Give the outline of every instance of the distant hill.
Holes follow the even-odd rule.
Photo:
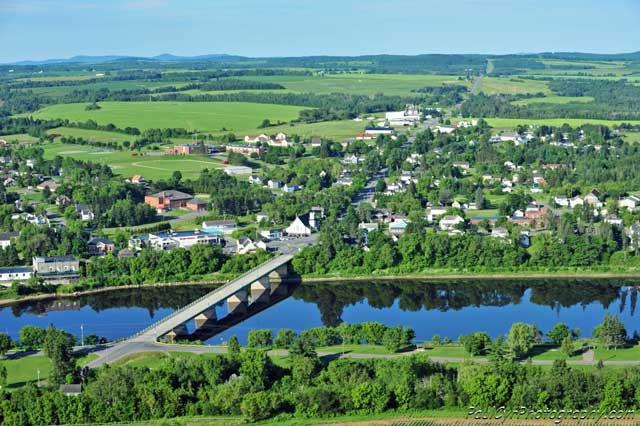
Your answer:
[[[243,57],[224,54],[213,54],[194,56],[179,56],[166,53],[150,57],[141,57],[121,55],[111,55],[97,56],[77,55],[69,58],[65,58],[41,60],[28,60],[10,63],[10,65],[26,65],[26,66],[70,63],[85,64],[97,64],[127,60],[150,61],[173,62],[206,60],[208,61],[238,59]]]

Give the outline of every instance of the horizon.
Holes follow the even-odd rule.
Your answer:
[[[331,56],[450,54],[510,55],[549,52],[612,54],[637,51],[640,44],[640,29],[635,25],[640,18],[640,5],[631,0],[612,0],[604,10],[600,1],[568,0],[559,6],[551,0],[522,0],[516,5],[506,0],[453,0],[444,9],[434,0],[399,0],[391,6],[381,0],[371,0],[364,9],[355,1],[340,2],[332,0],[318,4],[309,1],[277,0],[266,5],[255,0],[239,3],[228,0],[219,0],[215,6],[200,0],[117,0],[105,4],[92,0],[34,0],[27,2],[4,0],[0,6],[0,37],[4,42],[0,63],[9,64],[25,61],[40,61],[78,56],[117,56],[150,57],[168,53],[179,56],[209,55],[213,52],[255,58]],[[70,21],[74,25],[62,25]]]

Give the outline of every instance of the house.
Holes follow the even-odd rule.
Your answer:
[[[148,205],[156,209],[160,213],[177,208],[187,208],[187,202],[193,199],[192,196],[183,192],[175,190],[165,190],[167,191],[162,191],[155,194],[145,196],[144,202]]]
[[[134,175],[131,179],[131,183],[139,185],[146,183],[142,175]]]
[[[33,271],[32,267],[28,266],[17,266],[13,267],[6,267],[0,268],[0,285],[10,287],[14,281],[21,282],[29,280],[33,276]]]
[[[230,145],[225,145],[225,151],[230,152],[239,153],[245,155],[249,155],[253,154],[260,155],[264,154],[265,150],[263,147],[254,146],[240,145]]]
[[[81,221],[90,221],[94,220],[94,215],[90,208],[87,205],[83,204],[78,204],[75,208]]]
[[[391,235],[398,236],[403,235],[405,232],[409,222],[407,219],[401,218],[396,218],[388,225],[389,227],[389,232]]]
[[[618,207],[621,208],[626,208],[628,211],[633,212],[637,210],[640,205],[640,197],[634,195],[630,195],[619,200],[618,203]]]
[[[252,173],[252,168],[250,167],[245,166],[229,165],[224,168],[224,172],[228,175],[230,176],[251,175]]]
[[[431,222],[435,221],[438,217],[445,215],[447,211],[447,207],[430,207],[426,209],[426,216],[428,221]]]
[[[5,233],[0,233],[0,248],[4,250],[5,249],[6,249],[12,244],[12,240],[13,240],[19,237],[19,233],[17,232],[3,232]]]
[[[255,252],[258,248],[258,247],[255,242],[251,239],[246,237],[241,237],[238,239],[237,246],[237,254],[247,254]]]
[[[63,384],[59,386],[59,391],[63,394],[67,396],[77,396],[81,394],[82,390],[82,384]]]
[[[126,248],[121,250],[120,250],[117,255],[118,259],[122,260],[123,259],[134,257],[135,255],[134,251],[130,249]]]
[[[288,147],[289,145],[286,134],[282,133],[278,133],[275,137],[274,139],[270,139],[267,143],[269,146],[280,147]]]
[[[38,185],[37,186],[38,189],[43,190],[48,187],[48,190],[53,192],[54,191],[59,187],[58,183],[51,179],[44,181]]]
[[[188,201],[187,200],[186,208],[190,210],[195,212],[199,212],[206,211],[207,209],[208,203],[205,201],[200,199],[194,198]]]
[[[496,227],[498,228],[493,228],[490,235],[491,237],[504,239],[508,237],[509,233],[507,229],[502,227]]]
[[[568,198],[564,196],[555,196],[553,200],[556,205],[560,207],[569,207],[569,203],[570,203]]]
[[[38,277],[54,283],[60,283],[67,282],[78,278],[80,274],[80,269],[79,260],[73,256],[68,255],[66,256],[47,256],[33,257],[32,262],[33,271]]]
[[[312,148],[320,148],[322,144],[322,139],[319,137],[312,137],[310,143]]]
[[[355,165],[359,164],[360,160],[360,159],[357,155],[353,154],[351,155],[345,156],[341,162],[344,164],[350,164]]]
[[[420,121],[421,115],[420,106],[412,104],[407,104],[404,111],[385,112],[385,121],[391,126],[410,126],[416,124]]]
[[[362,222],[358,224],[358,229],[364,230],[367,233],[379,230],[379,223],[375,222],[365,223],[367,222]]]
[[[271,137],[263,133],[264,134],[254,135],[247,135],[243,138],[245,143],[250,143],[254,144],[259,143],[265,144],[271,141]]]
[[[309,214],[300,216],[296,216],[295,220],[284,230],[288,235],[299,236],[308,236],[313,232],[313,228],[309,221]]]
[[[55,202],[56,205],[61,207],[65,207],[71,204],[72,200],[67,196],[63,194],[56,197]]]
[[[353,179],[349,176],[341,176],[343,177],[339,177],[336,181],[336,185],[348,186],[352,186],[353,182]]]
[[[526,206],[525,213],[525,217],[528,219],[540,219],[544,217],[548,212],[548,208],[542,204],[536,203],[530,203]]]
[[[455,132],[456,128],[452,126],[442,126],[440,125],[435,127],[435,130],[440,133],[445,134],[450,134],[454,132]]]
[[[251,174],[253,175],[251,175],[249,176],[248,181],[250,184],[262,185],[263,183],[262,179],[260,176]]]
[[[593,190],[587,194],[584,198],[584,202],[589,205],[595,208],[602,208],[604,204],[603,203],[600,199],[600,194],[597,190]]]
[[[574,208],[578,206],[583,206],[584,204],[584,198],[583,200],[580,196],[576,196],[569,199],[569,207]]]
[[[294,192],[301,190],[301,186],[297,185],[289,184],[285,184],[282,189],[285,192],[291,193]]]
[[[110,240],[106,238],[98,237],[92,237],[87,243],[87,250],[90,255],[102,255],[114,252],[115,247],[114,243]]]
[[[15,179],[14,179],[11,177],[6,177],[8,178],[4,179],[3,184],[5,187],[9,187],[15,185]]]
[[[271,189],[280,189],[282,186],[282,182],[281,182],[277,180],[271,180],[271,179],[267,182],[267,186]]]
[[[365,129],[365,135],[373,136],[382,135],[391,135],[394,133],[394,129],[390,127],[368,127],[366,128]]]
[[[272,241],[276,241],[282,239],[282,238],[284,234],[282,230],[278,229],[269,229],[267,230],[263,230],[259,232],[260,236],[261,236],[266,239]]]
[[[452,231],[456,229],[459,224],[464,223],[464,219],[458,215],[446,215],[440,220],[439,225],[440,229],[444,231]]]
[[[623,220],[617,216],[613,214],[609,214],[604,218],[604,222],[612,225],[617,227],[621,227],[623,224]]]
[[[236,222],[233,220],[219,220],[215,221],[202,221],[201,228],[203,232],[214,235],[220,235],[231,234],[236,228]]]
[[[470,165],[468,162],[462,161],[454,161],[452,164],[453,167],[461,169],[464,171],[468,171],[470,169]]]
[[[189,248],[197,244],[204,244],[215,245],[223,243],[223,239],[217,235],[200,231],[201,230],[196,230],[192,231],[163,231],[155,233],[149,233],[148,238],[149,246],[161,250],[169,250],[175,248]]]

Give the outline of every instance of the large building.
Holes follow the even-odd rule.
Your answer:
[[[188,208],[188,204],[193,198],[192,196],[183,192],[175,190],[165,190],[167,191],[162,191],[155,194],[145,196],[145,203],[154,208],[160,213],[169,210],[177,208]]]
[[[411,104],[408,104],[404,111],[390,112],[385,113],[385,120],[389,126],[410,126],[418,123],[421,118],[421,114],[419,106]]]
[[[26,266],[17,266],[15,267],[8,267],[0,268],[0,285],[10,287],[13,282],[21,282],[29,280],[33,273],[32,267]]]
[[[148,243],[150,247],[161,250],[169,250],[175,248],[189,248],[197,244],[208,244],[212,245],[217,244],[221,244],[224,240],[217,235],[196,230],[194,231],[165,231],[154,233],[150,233],[148,237]]]
[[[77,279],[80,274],[80,267],[79,260],[73,256],[68,255],[66,256],[49,256],[33,257],[32,262],[33,271],[38,277],[48,281],[62,283]]]

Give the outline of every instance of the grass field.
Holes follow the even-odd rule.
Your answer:
[[[174,170],[180,170],[184,178],[196,178],[202,169],[223,167],[221,162],[204,156],[175,156],[147,153],[141,156],[134,156],[128,151],[110,151],[88,146],[65,144],[56,142],[43,145],[45,158],[50,159],[57,155],[68,156],[79,160],[96,162],[109,165],[115,173],[127,177],[140,174],[149,179],[162,179],[170,177]]]
[[[513,101],[512,104],[524,106],[534,104],[564,104],[574,102],[585,103],[592,102],[594,98],[586,96],[580,97],[558,96],[549,96],[545,97],[538,97],[526,99],[522,99],[517,101]]]
[[[36,382],[38,378],[38,369],[40,372],[40,379],[43,380],[47,378],[51,372],[52,368],[51,360],[43,355],[35,355],[22,357],[15,359],[4,360],[0,361],[0,365],[6,366],[7,372],[7,385],[10,387],[18,387],[31,382]],[[77,357],[76,362],[78,366],[83,366],[98,356],[94,354]]]
[[[112,123],[118,127],[123,128],[129,126],[144,130],[150,128],[184,128],[191,131],[208,132],[219,132],[256,133],[262,120],[267,118],[274,122],[280,121],[287,122],[297,118],[299,112],[303,107],[267,104],[231,102],[101,102],[99,110],[85,111],[86,103],[64,104],[53,105],[31,114],[25,114],[42,119],[67,119],[78,122],[83,122],[91,119],[102,125]]]
[[[411,95],[413,90],[427,86],[440,86],[446,84],[456,84],[470,86],[469,82],[462,80],[458,80],[458,76],[452,75],[417,75],[395,74],[332,74],[334,75],[314,76],[257,76],[241,77],[248,80],[278,83],[282,85],[288,90],[298,92],[329,93],[341,93],[371,95],[378,93],[383,93],[387,95]]]
[[[537,93],[552,94],[546,82],[527,79],[523,79],[519,77],[481,77],[479,85],[476,89],[477,92],[483,92],[486,94],[496,94],[500,93],[507,94],[514,94]]]
[[[90,141],[111,142],[116,142],[131,141],[135,140],[138,136],[124,134],[122,133],[82,129],[70,127],[58,127],[60,128],[50,129],[46,134],[56,134],[64,136],[68,136],[85,139]]]
[[[0,139],[9,142],[37,142],[38,138],[33,137],[27,134],[13,134],[11,135],[4,135],[0,136]]]
[[[340,140],[349,137],[354,137],[358,132],[362,132],[366,126],[367,121],[356,122],[352,120],[342,120],[340,121],[333,121],[305,124],[300,124],[276,126],[269,128],[267,133],[271,133],[283,132],[289,135],[296,134],[304,138],[314,136],[318,136],[330,138],[336,140]]]
[[[543,125],[560,126],[566,123],[574,127],[586,124],[600,124],[610,126],[619,125],[623,123],[640,124],[640,120],[612,120],[590,119],[568,118],[538,119],[489,118],[484,119],[494,128],[507,130],[512,129],[519,125],[529,125],[538,126]]]

